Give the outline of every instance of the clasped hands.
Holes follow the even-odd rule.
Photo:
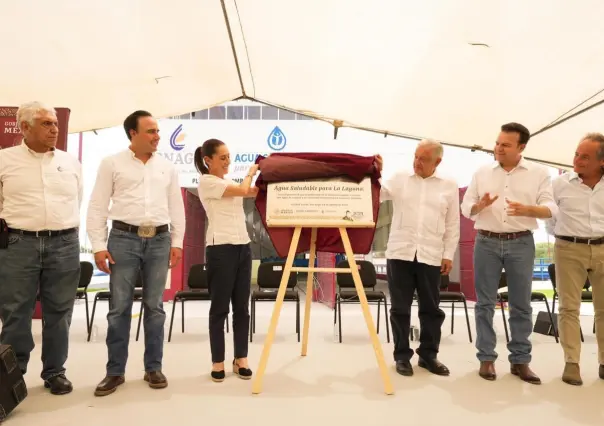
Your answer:
[[[531,206],[524,205],[518,202],[512,201],[506,198],[505,200],[507,205],[506,212],[508,216],[523,217],[531,217]],[[492,199],[489,193],[485,193],[476,205],[479,212],[483,210],[493,204],[500,196],[495,195]]]

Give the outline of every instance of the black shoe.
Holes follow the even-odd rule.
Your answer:
[[[396,361],[396,369],[397,373],[402,375],[405,376],[413,376],[414,372],[411,363],[408,361]]]
[[[44,387],[50,390],[51,394],[58,395],[62,395],[67,394],[72,392],[73,388],[72,383],[66,378],[64,374],[52,377],[44,381]]]
[[[599,378],[603,380],[604,380],[604,365],[602,364],[600,364],[599,367]]]
[[[436,375],[445,376],[449,376],[450,373],[448,368],[446,366],[436,359],[426,359],[420,358],[418,364],[419,367],[426,369],[432,373]]]
[[[225,378],[225,371],[223,370],[219,370],[221,371],[212,371],[211,373],[211,377],[214,382],[223,382]]]
[[[248,368],[243,368],[239,367],[235,359],[233,362],[233,370],[234,374],[238,375],[241,379],[247,380],[251,379],[252,375],[252,370]]]

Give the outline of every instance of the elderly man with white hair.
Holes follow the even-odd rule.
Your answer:
[[[416,148],[413,164],[413,172],[400,171],[382,185],[381,201],[391,200],[393,204],[393,217],[386,254],[388,283],[391,299],[391,319],[394,341],[394,357],[397,373],[406,376],[414,375],[410,361],[414,353],[409,343],[411,308],[415,291],[419,301],[420,345],[416,351],[419,358],[418,365],[436,375],[449,376],[449,369],[437,359],[441,336],[441,329],[445,316],[439,305],[441,275],[448,275],[451,270],[460,235],[459,191],[457,183],[438,174],[436,170],[442,159],[444,149],[440,143],[423,139]],[[378,155],[376,159],[378,170],[382,170],[382,158]]]
[[[42,338],[42,380],[51,393],[60,395],[72,392],[72,383],[66,378],[64,365],[68,356],[69,331],[73,307],[80,276],[79,239],[80,207],[83,189],[80,163],[69,154],[56,148],[59,130],[56,111],[35,101],[22,105],[17,112],[17,124],[23,135],[23,143],[0,151],[0,218],[4,220],[0,245],[0,316],[2,323],[0,342],[11,346],[16,354],[20,369],[25,374],[34,344],[31,331],[32,317],[37,295],[40,297],[44,322]]]

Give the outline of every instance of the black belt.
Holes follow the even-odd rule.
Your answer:
[[[66,235],[74,233],[78,231],[78,227],[60,230],[47,230],[33,231],[21,230],[12,228],[8,228],[8,233],[14,233],[26,236],[43,237],[52,237],[62,235]]]
[[[556,236],[558,239],[575,243],[591,245],[600,245],[604,244],[604,237],[592,238],[577,237],[563,236]]]
[[[112,227],[118,230],[128,232],[134,233],[138,233],[140,227],[138,226],[128,224],[117,220],[112,221]],[[167,232],[169,231],[169,226],[168,224],[162,225],[155,227],[155,233],[157,234]]]
[[[529,230],[516,232],[508,233],[500,233],[492,232],[484,230],[478,230],[478,233],[487,237],[504,240],[511,240],[516,239],[523,236],[531,235],[533,233]]]

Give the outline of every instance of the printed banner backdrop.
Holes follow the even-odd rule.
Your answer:
[[[0,149],[7,148],[20,144],[22,140],[22,136],[17,124],[16,119],[17,107],[0,107]],[[59,121],[59,135],[57,144],[57,148],[63,150],[67,150],[68,128],[70,110],[66,108],[55,108],[57,112],[57,117]]]

